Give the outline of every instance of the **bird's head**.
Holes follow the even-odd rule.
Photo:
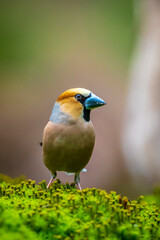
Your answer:
[[[102,106],[106,104],[106,102],[88,90],[83,88],[72,88],[62,93],[57,99],[51,114],[50,121],[57,123],[65,123],[67,119],[74,120],[80,119],[80,118],[85,120],[86,122],[90,121],[90,111],[95,108]]]

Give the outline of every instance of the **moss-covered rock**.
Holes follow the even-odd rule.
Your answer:
[[[46,182],[42,181],[39,185],[35,185],[35,181],[27,180],[15,185],[4,182],[0,184],[0,239],[3,240],[38,240],[63,239],[67,240],[71,239],[80,240],[101,239],[112,240],[121,239],[125,240],[150,239],[160,239],[160,208],[153,202],[149,203],[144,200],[143,196],[141,196],[135,201],[131,201],[126,197],[122,197],[114,192],[107,193],[106,191],[93,188],[94,189],[85,189],[82,191],[77,190],[73,184],[69,185],[68,183],[64,185],[58,180],[53,183],[50,189],[46,189]]]

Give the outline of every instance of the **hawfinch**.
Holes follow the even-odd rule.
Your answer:
[[[57,175],[56,171],[64,171],[68,173],[74,173],[74,180],[81,191],[80,180],[80,173],[86,165],[90,159],[93,149],[95,141],[95,137],[94,128],[90,119],[90,111],[95,108],[102,106],[107,103],[101,99],[88,90],[83,88],[73,88],[64,92],[59,96],[54,105],[49,121],[44,129],[43,136],[43,161],[46,167],[50,170],[51,174],[51,178],[47,186],[48,189],[56,175]]]

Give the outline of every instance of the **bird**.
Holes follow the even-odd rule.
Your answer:
[[[48,189],[57,175],[57,171],[64,171],[68,173],[74,173],[74,181],[78,188],[82,190],[80,183],[80,173],[90,160],[94,146],[95,142],[95,133],[93,125],[90,119],[90,114],[91,110],[106,104],[106,102],[97,96],[89,90],[82,88],[72,88],[62,93],[57,99],[54,105],[48,122],[44,129],[43,134],[43,139],[41,144],[43,148],[43,159],[44,165],[48,168],[51,173],[51,178],[47,186]]]

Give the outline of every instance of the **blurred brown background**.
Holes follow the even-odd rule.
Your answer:
[[[1,77],[0,86],[0,172],[14,177],[24,173],[29,178],[39,181],[43,179],[49,180],[50,176],[49,172],[42,163],[42,150],[38,143],[42,140],[43,129],[49,118],[55,100],[64,90],[74,87],[81,87],[89,89],[108,102],[108,106],[92,111],[91,116],[96,131],[96,143],[92,157],[87,167],[88,172],[80,174],[82,187],[95,187],[102,188],[108,191],[113,190],[133,196],[151,190],[151,187],[145,188],[143,184],[140,189],[135,185],[123,153],[123,134],[125,127],[125,109],[127,104],[129,71],[130,62],[138,32],[140,21],[137,17],[133,0],[108,1],[81,1],[6,1],[1,3],[0,14],[0,73]],[[60,173],[59,175],[62,181],[72,181],[73,177]]]

